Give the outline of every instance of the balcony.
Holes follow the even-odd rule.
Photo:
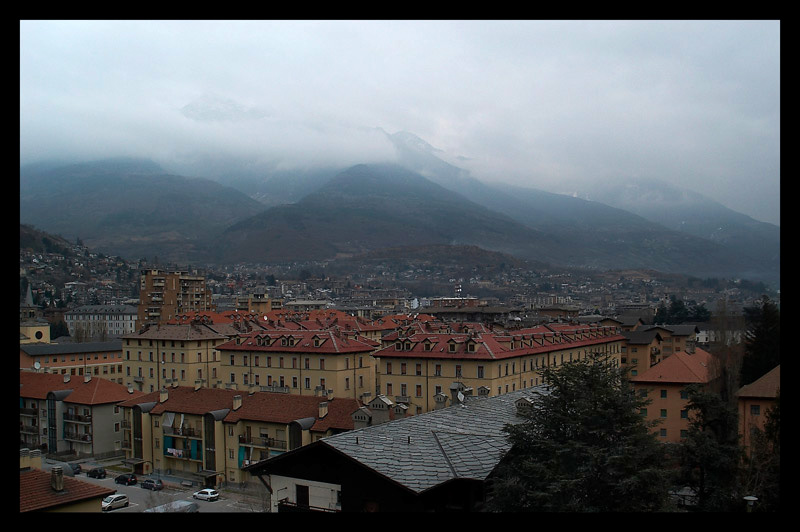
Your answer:
[[[65,440],[80,442],[85,443],[92,443],[92,434],[69,432],[65,432],[64,437]]]
[[[245,434],[239,434],[238,439],[240,444],[254,447],[271,448],[285,450],[287,449],[287,441],[273,438],[258,436],[248,436]]]
[[[163,429],[163,434],[166,435],[179,436],[183,436],[193,438],[202,438],[202,430],[192,427],[184,427],[178,428],[165,426]]]
[[[90,424],[92,420],[92,415],[81,415],[65,413],[63,415],[63,420],[66,422],[83,423]]]
[[[21,425],[20,428],[20,433],[25,434],[38,434],[39,432],[39,427],[34,425]]]
[[[34,408],[20,408],[20,415],[28,416],[32,416],[36,417],[38,413],[38,410]]]

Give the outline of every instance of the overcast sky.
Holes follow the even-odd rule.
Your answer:
[[[523,184],[556,191],[566,183],[624,177],[661,179],[710,197],[758,220],[780,224],[780,22],[774,21],[74,21],[20,21],[20,163],[63,157],[91,159],[119,156],[146,156],[171,169],[195,161],[240,161],[242,168],[280,167],[331,162],[344,164],[386,159],[392,151],[375,129],[412,132],[439,150],[480,179]]]

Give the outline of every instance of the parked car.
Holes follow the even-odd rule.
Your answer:
[[[106,511],[118,508],[127,507],[129,504],[129,500],[127,495],[121,494],[114,494],[106,497],[102,500],[101,505],[101,510]]]
[[[101,479],[106,478],[107,474],[105,469],[102,467],[94,467],[94,468],[87,470],[86,474],[88,477]]]
[[[194,493],[193,494],[193,498],[203,500],[211,501],[215,501],[219,499],[219,492],[214,489],[206,488]]]
[[[162,490],[164,486],[162,481],[159,479],[145,479],[140,483],[140,487],[144,489],[148,489],[156,491],[158,490]]]
[[[115,478],[115,483],[127,485],[135,485],[137,482],[137,477],[133,474],[121,474]]]
[[[82,472],[82,468],[81,464],[75,463],[77,464],[70,464],[71,467],[74,475],[80,474]]]

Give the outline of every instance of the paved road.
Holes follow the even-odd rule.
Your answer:
[[[193,500],[192,493],[200,488],[169,487],[159,491],[154,491],[142,489],[139,484],[128,486],[115,483],[112,474],[103,479],[97,479],[88,477],[83,473],[74,477],[78,479],[116,489],[120,493],[128,495],[130,502],[130,507],[111,510],[106,513],[142,512],[147,509],[176,500]],[[260,512],[266,511],[266,503],[249,496],[237,492],[220,489],[220,499],[216,501],[195,500],[199,508],[199,512],[241,513]]]

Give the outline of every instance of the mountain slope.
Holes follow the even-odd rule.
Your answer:
[[[100,251],[134,259],[156,255],[167,260],[199,260],[208,254],[207,244],[228,226],[263,209],[262,205],[242,193],[209,180],[169,175],[151,160],[111,159],[102,161],[47,168],[20,168],[20,222],[32,224],[46,231],[59,234],[69,239],[80,238],[88,245]]]
[[[281,260],[322,259],[367,252],[376,249],[401,246],[441,244],[467,244],[521,256],[529,256],[537,252],[542,260],[550,260],[562,255],[561,245],[551,237],[533,230],[499,213],[494,212],[397,165],[357,165],[339,174],[320,189],[293,205],[279,206],[236,224],[227,230],[218,243],[220,251],[219,259],[236,261],[248,256],[260,261]]]
[[[486,184],[474,178],[467,172],[439,158],[440,152],[411,133],[401,132],[387,136],[397,147],[400,164],[418,172],[444,187],[456,190],[474,202],[506,214],[515,220],[541,232],[552,235],[569,247],[581,250],[577,259],[583,266],[603,268],[651,268],[666,272],[682,272],[700,276],[736,276],[780,282],[779,228],[758,222],[699,196],[671,189],[669,202],[649,189],[649,194],[631,194],[602,182],[591,188],[591,194],[558,194],[530,188],[499,184]]]

